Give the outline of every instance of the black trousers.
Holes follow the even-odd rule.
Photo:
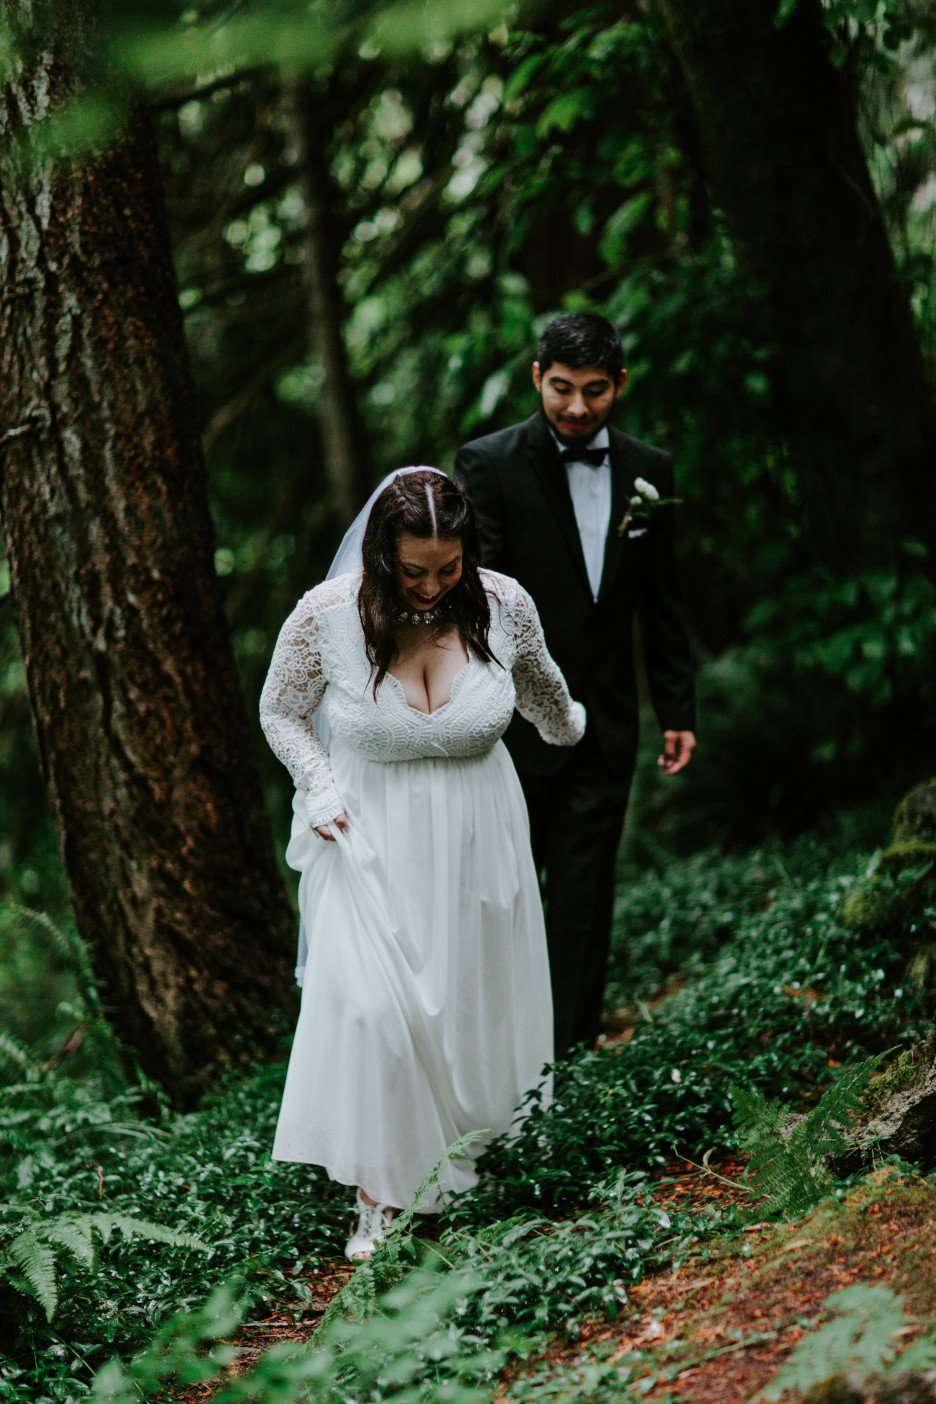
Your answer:
[[[519,772],[530,815],[533,855],[542,880],[554,1009],[555,1056],[563,1059],[577,1043],[592,1045],[599,1031],[608,958],[615,887],[615,863],[632,775],[612,776],[596,744],[590,744],[588,732],[559,771],[546,777]]]

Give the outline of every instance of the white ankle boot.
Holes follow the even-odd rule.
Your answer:
[[[369,1256],[374,1250],[377,1241],[382,1238],[392,1220],[393,1214],[390,1206],[380,1203],[372,1205],[366,1203],[359,1187],[356,1192],[356,1203],[359,1215],[356,1230],[346,1244],[346,1255],[348,1259],[354,1261],[357,1255]]]

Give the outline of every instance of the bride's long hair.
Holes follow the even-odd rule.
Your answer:
[[[400,604],[397,583],[397,554],[400,535],[405,533],[421,539],[458,539],[462,549],[462,574],[457,584],[445,596],[446,610],[434,634],[455,626],[467,647],[484,662],[497,661],[489,647],[490,611],[487,593],[479,575],[480,551],[473,511],[466,494],[458,483],[437,471],[412,471],[395,478],[378,497],[369,516],[362,544],[363,574],[358,603],[368,659],[372,667],[374,696],[397,653],[394,623]]]

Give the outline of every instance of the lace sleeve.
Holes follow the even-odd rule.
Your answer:
[[[327,823],[343,811],[342,800],[335,787],[327,750],[312,724],[313,715],[325,694],[326,682],[318,639],[318,625],[310,597],[306,594],[295,608],[281,630],[261,696],[260,717],[262,728],[273,751],[289,771],[298,790],[305,792],[306,815],[310,828]]]
[[[516,652],[513,673],[516,690],[516,706],[521,715],[534,724],[545,741],[551,744],[568,746],[578,743],[584,735],[586,718],[585,710],[581,703],[573,701],[562,673],[548,652],[541,623],[533,601],[527,592],[514,581],[510,579],[505,601],[511,623]]]

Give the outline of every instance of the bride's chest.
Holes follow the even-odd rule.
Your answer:
[[[441,638],[424,637],[427,631],[423,630],[401,642],[397,657],[390,668],[390,675],[401,685],[408,705],[426,713],[432,713],[449,702],[455,680],[469,661],[468,651],[456,632]]]
[[[516,705],[511,665],[498,629],[492,627],[490,641],[499,662],[486,663],[466,651],[447,657],[444,677],[435,679],[435,696],[447,698],[428,712],[414,679],[387,674],[375,692],[372,667],[367,659],[360,622],[356,617],[341,628],[332,628],[322,640],[322,658],[326,682],[325,705],[332,730],[351,746],[394,760],[401,750],[407,754],[471,754],[490,745],[503,733]],[[411,705],[410,697],[422,702],[421,706]]]

